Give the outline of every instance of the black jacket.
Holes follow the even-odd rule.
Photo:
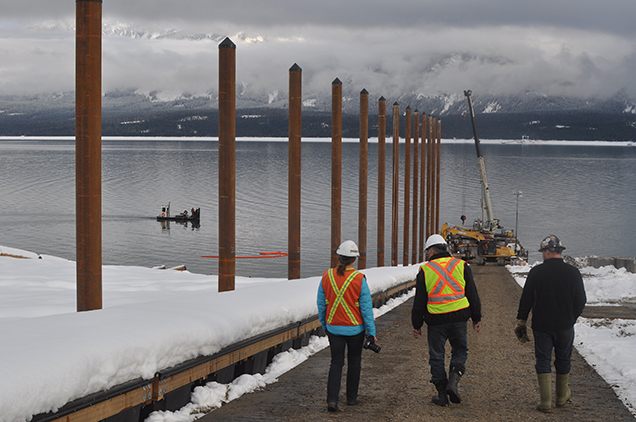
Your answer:
[[[467,263],[464,263],[465,294],[471,306],[457,311],[441,314],[430,314],[427,308],[428,294],[426,286],[424,273],[421,268],[417,275],[416,284],[416,291],[412,311],[412,324],[415,329],[420,329],[425,321],[429,325],[439,325],[466,321],[471,318],[474,323],[480,322],[482,317],[480,300],[470,267]],[[439,253],[430,258],[433,260],[451,256],[450,253]]]
[[[526,320],[532,310],[532,330],[547,332],[558,332],[571,328],[583,311],[586,301],[586,295],[582,277],[578,269],[566,263],[560,258],[551,258],[546,260],[541,264],[531,269],[524,286],[518,309],[517,319]]]

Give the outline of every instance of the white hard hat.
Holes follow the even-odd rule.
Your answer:
[[[442,245],[447,246],[447,242],[445,240],[441,235],[437,234],[433,234],[428,238],[425,245],[425,249],[427,250],[431,247],[437,245]]]
[[[347,257],[359,257],[359,253],[358,248],[354,241],[350,240],[347,240],[340,245],[336,252],[339,255]]]

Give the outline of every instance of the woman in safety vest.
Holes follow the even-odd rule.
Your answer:
[[[348,405],[358,405],[358,391],[361,369],[361,358],[363,346],[379,352],[379,346],[374,346],[377,341],[374,320],[372,298],[364,275],[355,270],[352,266],[359,254],[357,246],[353,241],[349,240],[342,243],[336,252],[338,256],[338,266],[324,272],[318,291],[317,302],[319,317],[322,327],[329,339],[331,354],[331,363],[328,377],[327,394],[328,410],[334,412],[340,410],[338,406],[342,372],[345,359],[345,348],[347,348],[347,358],[348,362],[346,396]]]

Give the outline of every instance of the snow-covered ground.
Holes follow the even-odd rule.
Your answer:
[[[137,267],[103,266],[103,310],[76,313],[75,262],[52,256],[42,255],[0,246],[0,280],[0,408],[0,422],[26,421],[33,415],[57,409],[70,401],[137,378],[152,379],[156,372],[197,356],[213,354],[231,344],[316,315],[316,297],[320,276],[290,281],[286,279],[264,279],[236,277],[236,291],[218,293],[217,277],[178,271]],[[278,356],[264,376],[244,376],[229,386],[212,385],[194,393],[192,405],[202,410],[222,404],[221,398],[234,398],[267,382],[274,382],[277,376],[326,346],[324,339],[315,339],[302,351],[291,350]],[[418,266],[393,268],[364,269],[372,294],[414,279]],[[161,416],[156,411],[149,420],[194,420],[190,419],[169,419],[172,415]]]
[[[228,345],[315,314],[315,302],[319,276],[298,280],[245,278],[237,276],[235,292],[217,293],[217,277],[170,270],[117,266],[103,266],[103,311],[76,313],[75,262],[0,246],[0,253],[13,256],[0,256],[0,374],[0,422],[28,420],[32,415],[57,409],[67,402],[139,377],[150,379],[158,371],[197,356],[212,354]],[[620,398],[633,413],[636,402],[636,363],[628,355],[636,344],[635,321],[617,320],[592,321],[580,318],[577,328],[576,347],[616,390]],[[327,339],[314,337],[306,348],[279,353],[264,375],[244,375],[228,385],[213,383],[195,389],[191,403],[178,412],[153,412],[147,422],[189,422],[226,402],[277,380],[279,376],[327,346]],[[583,270],[589,304],[630,302],[636,298],[636,275],[609,267],[595,269],[587,267]],[[372,294],[415,278],[418,266],[365,269]],[[522,286],[529,267],[507,267]],[[376,310],[376,317],[405,301],[409,294]]]
[[[632,414],[636,415],[636,360],[632,357],[636,348],[636,321],[621,319],[589,319],[580,317],[575,327],[575,346],[579,352],[596,370],[613,389]],[[628,272],[623,268],[617,269],[612,266],[597,268],[585,266],[581,269],[587,296],[587,306],[605,306],[634,305],[636,301],[636,274]],[[530,266],[507,266],[520,286],[524,285]],[[585,265],[585,259],[577,260]]]

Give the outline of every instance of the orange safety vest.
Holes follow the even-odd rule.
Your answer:
[[[328,325],[345,326],[355,326],[363,324],[363,319],[359,305],[359,298],[364,275],[352,268],[346,268],[344,276],[337,275],[335,267],[324,272],[322,280],[322,287],[325,293],[326,304],[327,308],[326,313],[326,321]]]
[[[443,257],[427,262],[420,267],[424,272],[426,287],[428,295],[427,308],[430,314],[439,314],[453,312],[466,308],[471,305],[465,295],[464,261],[453,257]]]

